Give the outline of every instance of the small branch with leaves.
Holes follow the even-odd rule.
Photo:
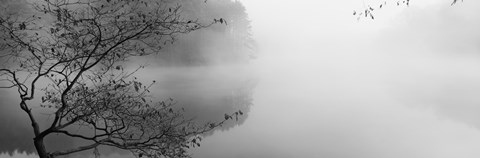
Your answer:
[[[388,1],[384,1],[383,3],[375,5],[369,5],[360,10],[354,10],[352,15],[357,17],[357,20],[359,20],[362,18],[369,18],[373,20],[375,19],[374,14],[375,11],[383,8],[387,6],[387,2]],[[399,0],[395,2],[392,3],[394,3],[393,5],[399,6],[403,5],[410,6],[411,1],[409,0]],[[458,0],[452,0],[454,1],[450,4],[452,5],[456,4]],[[388,3],[389,6],[391,4],[389,3]],[[462,1],[463,3],[463,0]]]

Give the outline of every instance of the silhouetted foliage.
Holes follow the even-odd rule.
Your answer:
[[[132,57],[145,56],[158,52],[166,46],[176,41],[178,35],[209,27],[216,23],[225,24],[224,18],[215,19],[204,25],[196,19],[183,17],[181,5],[173,2],[149,0],[48,0],[33,4],[34,13],[30,14],[7,13],[0,16],[0,36],[4,37],[0,44],[2,51],[1,59],[3,64],[0,70],[1,88],[15,88],[20,96],[20,107],[28,116],[32,124],[34,136],[34,144],[38,154],[42,158],[60,156],[86,150],[94,149],[94,153],[98,153],[97,147],[103,145],[128,150],[138,156],[169,157],[188,157],[187,148],[199,146],[200,135],[221,125],[226,121],[244,113],[240,111],[231,114],[225,114],[225,120],[206,124],[197,124],[191,119],[182,117],[183,110],[175,107],[175,100],[156,101],[149,94],[149,87],[156,82],[145,84],[139,81],[134,75],[142,66],[133,70],[124,67],[126,61]],[[90,144],[62,151],[47,151],[44,142],[45,137],[52,134],[61,134],[90,142]],[[40,98],[41,106],[51,113],[53,118],[47,129],[41,129],[35,117],[32,102]],[[80,127],[89,129],[90,133],[80,133],[71,127]]]

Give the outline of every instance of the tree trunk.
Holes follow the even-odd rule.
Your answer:
[[[37,151],[37,155],[38,154],[40,158],[52,158],[48,153],[46,150],[43,140],[43,138],[34,138],[34,144]]]

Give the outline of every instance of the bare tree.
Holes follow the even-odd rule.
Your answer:
[[[0,44],[2,50],[0,73],[1,88],[15,88],[19,95],[21,108],[28,116],[32,125],[34,134],[34,145],[40,158],[49,158],[97,148],[99,145],[111,146],[131,151],[137,156],[166,157],[189,157],[187,148],[198,146],[201,139],[198,135],[213,129],[228,120],[241,115],[241,111],[226,115],[223,121],[198,125],[191,119],[183,118],[181,108],[174,108],[175,100],[155,101],[149,94],[149,88],[154,82],[145,85],[133,75],[143,66],[132,70],[124,66],[127,60],[136,56],[144,56],[157,52],[168,43],[174,43],[176,34],[183,34],[212,25],[215,21],[205,24],[193,19],[186,19],[181,16],[181,6],[167,1],[153,0],[47,0],[33,4],[34,13],[29,15],[9,13],[0,17],[0,34],[3,38]],[[90,142],[90,144],[62,151],[47,151],[43,140],[50,134],[61,134]],[[41,100],[40,106],[51,112],[53,118],[46,129],[41,129],[31,108],[36,107],[35,100]],[[90,130],[87,132],[76,132],[70,128],[79,126]]]

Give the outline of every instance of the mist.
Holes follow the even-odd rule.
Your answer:
[[[388,5],[376,11],[374,20],[352,16],[352,11],[369,5],[373,6],[384,2],[375,0],[365,1],[352,0],[334,1],[299,0],[241,0],[251,24],[252,37],[258,44],[256,59],[250,60],[250,54],[246,53],[239,57],[223,54],[224,50],[231,49],[230,44],[209,46],[213,43],[222,43],[223,37],[192,43],[198,39],[220,35],[226,29],[214,28],[193,34],[191,38],[180,40],[186,47],[165,48],[165,53],[144,61],[151,66],[138,73],[147,81],[152,80],[159,82],[153,92],[162,96],[168,96],[179,100],[179,105],[187,107],[190,116],[206,120],[222,119],[222,114],[239,108],[248,111],[248,116],[208,135],[202,142],[201,147],[192,149],[192,156],[198,158],[262,158],[266,157],[287,158],[295,157],[358,158],[447,158],[455,157],[474,158],[480,157],[480,105],[480,30],[480,2],[472,1],[459,2],[452,6],[450,0],[412,0],[409,7],[395,5],[395,1],[387,1]],[[108,152],[101,157],[132,157],[122,153]],[[203,52],[192,56],[191,52]],[[19,137],[10,131],[12,137]],[[213,12],[210,17],[218,17]]]
[[[351,11],[369,5],[376,5],[378,1],[259,1],[244,0],[247,10],[251,17],[255,37],[259,42],[261,53],[256,63],[260,76],[260,80],[254,94],[254,106],[247,121],[241,126],[226,132],[219,133],[205,141],[203,146],[195,151],[196,157],[204,158],[213,157],[286,157],[367,158],[399,158],[408,157],[419,158],[478,157],[480,153],[477,148],[480,143],[479,113],[480,59],[479,13],[480,3],[468,1],[450,6],[451,1],[412,1],[409,7],[389,5],[375,13],[375,20],[363,18],[358,21]],[[395,4],[392,0],[387,4]]]

